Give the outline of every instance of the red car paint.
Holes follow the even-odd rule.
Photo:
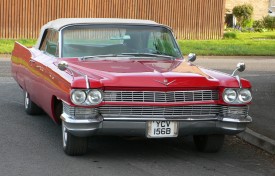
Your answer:
[[[107,58],[94,60],[90,59],[83,61],[77,58],[57,58],[45,54],[39,50],[32,48],[27,48],[16,42],[12,55],[12,74],[14,78],[23,89],[29,92],[32,100],[34,102],[48,113],[53,120],[57,123],[58,119],[54,116],[53,107],[53,100],[55,96],[71,105],[73,105],[70,99],[70,92],[72,88],[86,89],[86,83],[84,77],[75,73],[73,77],[70,71],[62,71],[58,69],[57,65],[60,61],[64,61],[68,62],[69,66],[74,69],[87,75],[90,83],[90,87],[105,90],[124,90],[163,91],[188,90],[219,90],[220,98],[218,101],[191,102],[161,103],[131,102],[103,102],[97,106],[106,104],[113,105],[123,105],[148,106],[152,105],[169,106],[195,104],[207,104],[211,103],[220,104],[226,104],[222,99],[222,93],[224,88],[238,88],[239,84],[236,78],[223,73],[198,67],[185,61],[181,58],[174,60],[137,60],[124,58],[113,60]],[[244,79],[241,80],[243,88],[251,89],[251,83]],[[161,83],[165,79],[171,83],[167,85]]]

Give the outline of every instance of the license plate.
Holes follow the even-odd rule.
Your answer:
[[[156,138],[173,137],[177,137],[178,135],[178,122],[170,121],[148,121],[147,124],[147,137],[150,138]]]

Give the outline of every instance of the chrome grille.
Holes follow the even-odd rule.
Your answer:
[[[219,117],[236,117],[234,118],[246,117],[248,113],[248,106],[236,107],[231,106],[211,105],[193,105],[191,106],[174,106],[170,107],[148,106],[103,106],[99,108],[100,112],[103,117],[112,118],[121,118],[125,117],[130,118],[158,118],[185,119],[196,117],[202,117],[211,119]]]
[[[129,117],[133,116],[137,117],[167,117],[171,118],[176,117],[180,117],[201,116],[217,116],[219,113],[220,109],[218,105],[201,105],[199,106],[175,106],[171,107],[141,106],[104,106],[100,107],[100,112],[103,116],[125,116]]]
[[[224,117],[236,118],[245,117],[248,115],[248,106],[222,106],[221,109],[220,114]]]
[[[63,102],[63,112],[67,114],[68,116],[69,114],[71,118],[72,117],[76,119],[86,119],[95,117],[98,113],[98,108],[85,108],[69,106],[69,105]]]
[[[183,91],[163,92],[141,91],[105,91],[104,94],[104,101],[115,102],[184,102],[201,101],[218,100],[218,91],[216,90],[197,90],[195,91]]]
[[[67,104],[63,102],[63,112],[69,115],[74,116],[75,114],[75,108],[71,106],[70,106]]]

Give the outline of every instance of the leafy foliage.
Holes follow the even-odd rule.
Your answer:
[[[266,28],[270,30],[274,30],[275,28],[275,17],[267,16],[263,18],[262,22],[265,28]]]
[[[268,31],[266,30],[264,25],[263,20],[257,20],[253,22],[253,26],[251,27],[253,27],[255,32],[264,32]]]
[[[253,13],[254,10],[252,5],[248,4],[243,4],[245,5],[235,6],[233,9],[233,15],[237,18],[238,24],[239,26],[243,28],[248,27],[252,27],[253,23],[252,17]]]
[[[233,39],[237,38],[237,33],[235,32],[228,32],[224,33],[224,34],[223,38],[228,39]]]
[[[253,22],[253,26],[251,27],[256,28],[264,28],[264,25],[262,20],[256,20]]]

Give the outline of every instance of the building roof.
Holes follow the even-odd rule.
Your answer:
[[[159,24],[155,22],[150,20],[130,19],[110,18],[61,18],[54,20],[47,23],[42,27],[40,33],[39,37],[35,46],[35,48],[39,48],[39,46],[43,36],[45,30],[50,28],[52,29],[59,30],[66,26],[73,25],[92,24],[129,24],[140,25],[144,24],[151,25],[155,25]]]

